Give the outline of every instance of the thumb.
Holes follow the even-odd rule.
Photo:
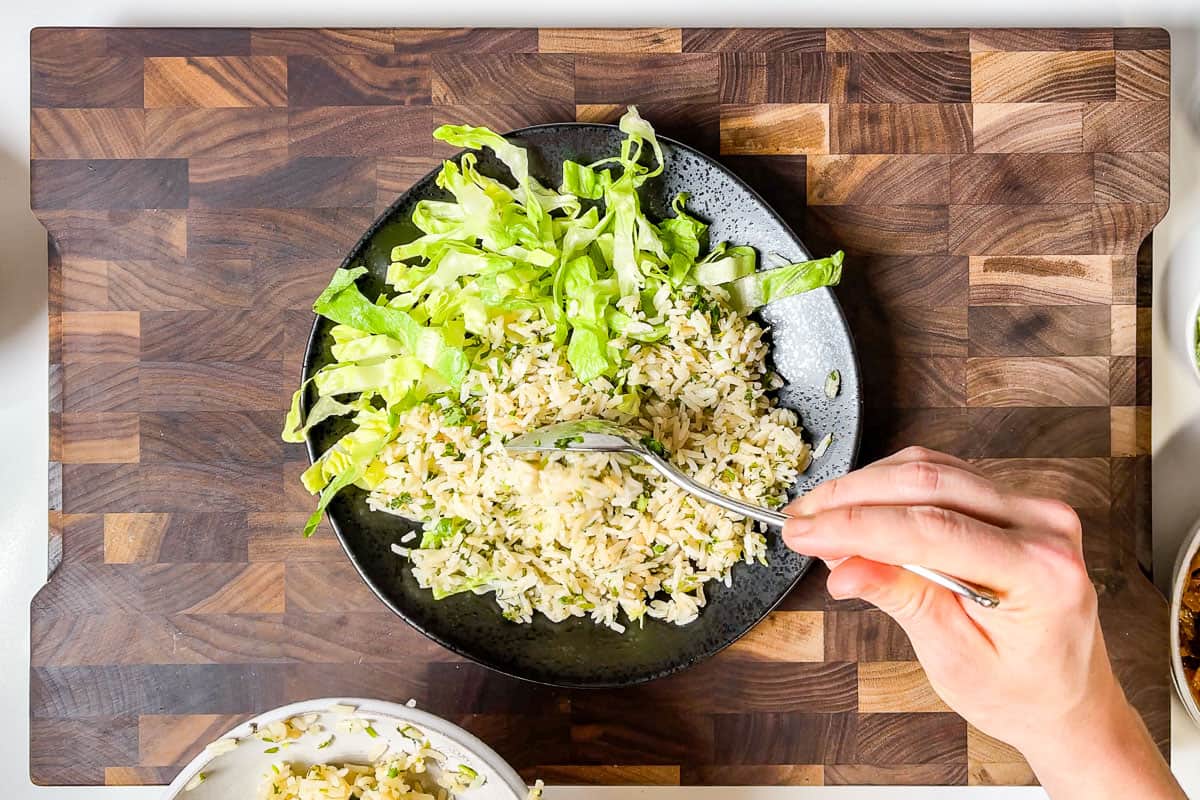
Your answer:
[[[852,556],[831,569],[827,584],[828,591],[836,599],[858,597],[874,605],[894,619],[905,631],[918,650],[941,650],[963,644],[963,637],[979,637],[981,633],[953,593],[899,567]]]

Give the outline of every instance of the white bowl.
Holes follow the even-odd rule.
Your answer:
[[[1170,618],[1171,673],[1175,687],[1183,705],[1194,722],[1200,725],[1200,706],[1188,685],[1182,662],[1180,651],[1180,643],[1179,615],[1182,605],[1182,597],[1190,572],[1189,568],[1196,555],[1200,550],[1200,522],[1185,538],[1177,556],[1173,572]]]
[[[466,764],[486,779],[480,787],[457,793],[456,797],[465,800],[525,800],[528,790],[516,772],[493,750],[477,738],[452,723],[428,713],[402,705],[383,701],[353,698],[338,699],[325,698],[296,703],[269,711],[233,729],[222,738],[237,738],[239,743],[235,750],[216,755],[203,751],[184,768],[166,790],[163,800],[227,800],[231,798],[253,798],[263,776],[270,772],[272,762],[285,761],[307,764],[371,763],[370,755],[386,742],[391,752],[412,748],[412,743],[397,730],[411,724],[425,734],[433,748],[444,753],[449,767]],[[273,746],[252,735],[253,727],[310,713],[320,714],[317,721],[327,732],[304,735],[276,754],[263,752]],[[353,716],[370,720],[377,737],[372,737],[364,731],[346,732],[337,730],[337,722],[347,716],[331,709],[338,704],[358,707]],[[189,792],[183,789],[200,771],[206,774],[205,780]],[[328,732],[333,734],[333,742],[322,750],[316,747],[328,738]]]

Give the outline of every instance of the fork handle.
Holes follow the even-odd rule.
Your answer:
[[[723,494],[696,482],[677,469],[673,464],[653,453],[640,451],[639,454],[658,471],[674,483],[690,493],[725,509],[768,525],[781,528],[789,517],[783,513],[749,504]],[[991,590],[962,581],[939,571],[915,564],[902,564],[902,568],[968,599],[985,608],[996,608],[1000,603],[998,595]]]

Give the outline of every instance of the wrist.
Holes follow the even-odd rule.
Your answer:
[[[1145,800],[1171,800],[1184,797],[1136,710],[1130,705],[1116,680],[1112,677],[1111,684],[1091,693],[1091,700],[1063,714],[1061,718],[1018,746],[1049,795],[1056,800],[1105,797],[1136,797]]]

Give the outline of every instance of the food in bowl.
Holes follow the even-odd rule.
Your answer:
[[[350,483],[367,489],[369,507],[422,522],[423,534],[409,533],[393,547],[438,599],[460,592],[492,593],[506,619],[529,623],[537,612],[555,621],[584,616],[617,631],[649,617],[683,625],[698,618],[708,580],[729,581],[733,565],[765,560],[765,540],[749,521],[690,497],[646,467],[611,456],[551,456],[534,463],[504,453],[506,439],[548,423],[598,416],[642,429],[650,443],[696,480],[758,505],[779,505],[811,455],[794,412],[776,406],[763,328],[746,315],[769,301],[838,282],[843,254],[757,271],[757,252],[745,245],[707,247],[707,225],[687,213],[685,194],[675,198],[673,215],[655,224],[642,213],[639,189],[663,170],[662,153],[652,129],[632,107],[619,124],[626,137],[620,153],[590,166],[566,161],[560,190],[545,188],[529,174],[527,153],[487,129],[443,125],[434,136],[457,146],[491,150],[512,174],[514,187],[479,173],[473,153],[444,164],[437,183],[454,199],[418,202],[411,219],[423,236],[393,249],[385,293],[368,299],[356,285],[366,268],[340,269],[313,308],[333,322],[333,361],[309,377],[318,399],[302,414],[303,387],[296,393],[283,435],[300,442],[312,426],[332,416],[351,416],[355,427],[317,459],[302,480],[321,499],[305,530],[311,533],[330,498]]]
[[[1196,701],[1200,703],[1200,552],[1192,560],[1188,568],[1188,572],[1183,584],[1178,622],[1179,627],[1179,652],[1187,687]]]
[[[489,751],[480,743],[482,763],[464,759],[461,744],[445,738],[445,729],[431,735],[418,725],[361,710],[358,706],[339,702],[318,711],[312,710],[266,722],[251,721],[239,736],[237,731],[209,744],[199,759],[205,759],[203,768],[192,773],[180,790],[184,796],[215,781],[222,784],[217,796],[236,795],[250,797],[249,791],[236,789],[256,782],[255,799],[264,800],[453,800],[475,797],[515,797],[512,785],[500,775],[501,785],[493,792],[487,775],[495,775],[495,764],[487,766]],[[321,758],[323,753],[347,754],[342,740],[348,738],[367,741],[371,746],[358,752],[366,758]],[[520,796],[530,800],[541,800],[543,787],[541,780]],[[413,716],[412,700],[403,712]],[[447,746],[455,755],[438,749]],[[357,747],[350,741],[350,752]],[[434,744],[440,734],[441,745]],[[485,794],[474,791],[488,788]]]

